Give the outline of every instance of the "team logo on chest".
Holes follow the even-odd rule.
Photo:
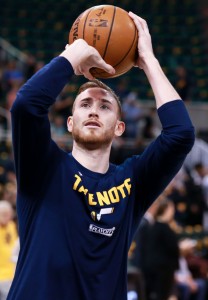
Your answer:
[[[101,208],[99,213],[97,213],[94,211],[91,212],[91,216],[94,221],[97,221],[95,220],[99,221],[101,220],[101,216],[104,215],[108,214],[112,214],[114,210],[114,207],[110,207],[106,208]]]
[[[125,179],[120,185],[111,187],[110,189],[102,191],[98,191],[94,193],[91,193],[83,184],[82,178],[77,174],[74,175],[75,181],[73,186],[73,190],[77,191],[84,194],[87,200],[89,206],[93,209],[91,213],[91,216],[94,221],[100,221],[102,216],[107,214],[111,214],[114,212],[114,208],[113,204],[119,203],[121,200],[126,198],[130,195],[131,189],[131,182],[130,178]],[[97,213],[93,207],[97,209],[99,207],[100,207]]]

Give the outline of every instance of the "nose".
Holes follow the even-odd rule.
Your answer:
[[[90,118],[94,117],[98,118],[98,114],[94,112],[91,112],[89,115],[89,117],[92,117]]]
[[[97,117],[98,119],[99,114],[98,116],[97,107],[96,106],[92,106],[92,107],[89,113],[89,117]]]

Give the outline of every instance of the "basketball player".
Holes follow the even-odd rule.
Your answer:
[[[77,40],[29,80],[20,90],[12,109],[13,141],[18,188],[17,203],[20,238],[20,252],[15,276],[8,300],[127,300],[126,278],[127,274],[127,255],[132,239],[142,215],[163,190],[178,171],[194,142],[194,131],[186,109],[178,94],[167,79],[152,51],[151,39],[146,22],[138,16],[130,13],[139,31],[138,56],[137,66],[143,69],[154,92],[159,115],[163,128],[160,136],[148,146],[142,155],[129,158],[120,166],[109,164],[109,156],[113,137],[122,135],[126,126],[120,119],[120,104],[117,97],[110,88],[98,82],[88,83],[82,87],[74,102],[73,116],[69,116],[67,126],[74,139],[72,153],[63,152],[51,139],[48,115],[48,110],[73,74],[82,75],[91,80],[90,68],[99,67],[110,73],[114,72],[113,68],[104,62],[95,49],[82,40]]]

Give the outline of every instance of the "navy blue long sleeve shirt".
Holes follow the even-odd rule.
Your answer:
[[[48,109],[54,103],[56,98],[73,74],[73,70],[69,62],[64,57],[57,57],[32,77],[20,90],[11,110],[12,116],[12,127],[15,164],[18,188],[17,197],[17,208],[21,249],[13,283],[7,300],[127,300],[127,260],[128,250],[139,222],[145,211],[164,189],[180,168],[194,141],[194,132],[192,124],[182,100],[175,100],[161,106],[158,111],[159,117],[163,128],[159,137],[149,145],[143,153],[127,159],[119,166],[111,164],[106,174],[95,173],[87,169],[74,159],[71,153],[67,153],[60,149],[51,138],[48,116]]]

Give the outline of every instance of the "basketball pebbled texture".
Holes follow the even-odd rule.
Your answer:
[[[109,74],[101,69],[93,68],[91,70],[92,75],[97,78],[108,78],[117,77],[129,71],[134,65],[138,56],[137,48],[138,40],[138,32],[134,23],[126,11],[118,7],[111,5],[100,5],[89,8],[80,15],[78,17],[73,24],[69,33],[69,44],[70,44],[77,39],[82,38],[91,46],[95,47],[106,62],[114,67],[116,72],[114,75]]]

